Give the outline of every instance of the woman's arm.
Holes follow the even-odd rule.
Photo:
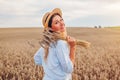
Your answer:
[[[76,42],[75,38],[68,36],[67,37],[67,42],[69,43],[70,47],[70,58],[73,64],[74,64],[75,56],[76,46]]]
[[[45,53],[43,52],[43,48],[42,47],[35,53],[34,57],[34,61],[36,65],[42,65],[42,61],[41,54]]]
[[[70,58],[73,64],[74,64],[75,57],[75,53],[76,47],[70,47]]]
[[[60,40],[57,42],[56,49],[56,55],[60,64],[61,67],[64,72],[68,73],[72,73],[73,69],[73,64],[70,58],[69,52],[70,52],[67,44],[66,41]]]

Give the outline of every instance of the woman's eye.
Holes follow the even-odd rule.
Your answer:
[[[55,22],[55,24],[58,24],[58,22]]]
[[[62,21],[63,21],[63,19],[59,20]]]

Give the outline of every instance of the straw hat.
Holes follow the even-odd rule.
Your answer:
[[[62,11],[58,8],[53,9],[51,12],[44,13],[46,14],[44,15],[42,21],[44,28],[48,28],[49,19],[50,19],[53,14],[58,13],[61,17],[62,15]]]

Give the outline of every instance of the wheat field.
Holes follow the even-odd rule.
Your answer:
[[[77,48],[75,60],[74,70],[72,74],[73,80],[120,80],[120,29],[108,28],[67,28],[67,31],[69,35],[74,37],[78,39],[85,40],[89,41],[91,44],[90,48],[86,49],[82,48],[84,47],[77,46]],[[42,67],[35,65],[33,58],[33,57],[35,53],[40,47],[39,42],[41,38],[42,30],[41,28],[1,28],[0,31],[0,80],[42,80],[43,74],[44,74],[43,69]]]

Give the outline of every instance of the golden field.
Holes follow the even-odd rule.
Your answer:
[[[70,36],[73,36],[78,39],[85,40],[89,41],[91,44],[90,48],[86,49],[82,48],[84,47],[77,46],[76,57],[74,68],[74,71],[72,75],[73,76],[73,80],[120,80],[120,27],[119,29],[117,28],[67,28],[67,31]],[[37,28],[1,28],[0,31],[0,80],[42,80],[43,75],[44,73],[42,67],[35,65],[33,58],[33,57],[35,53],[40,47],[39,42],[41,38],[42,30],[43,29]]]

